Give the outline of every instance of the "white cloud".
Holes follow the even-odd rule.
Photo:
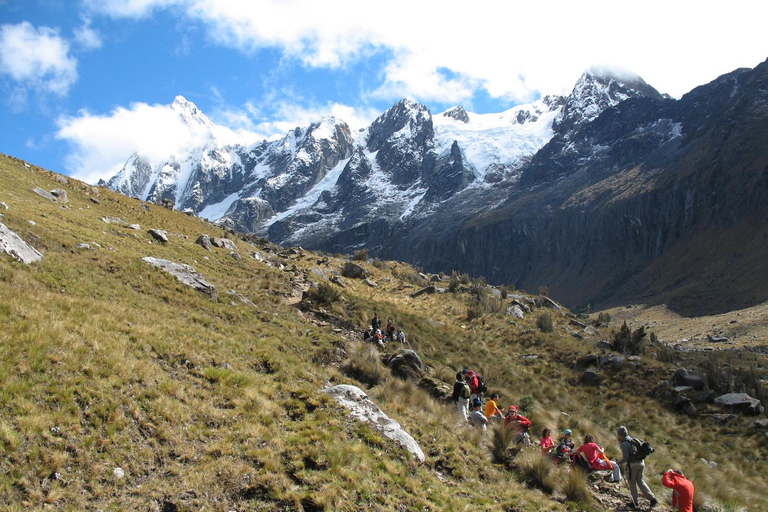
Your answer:
[[[62,96],[66,94],[77,79],[77,60],[69,54],[69,43],[59,36],[58,31],[47,27],[36,28],[27,21],[14,25],[7,24],[0,26],[0,73],[7,75],[22,88],[52,93]]]
[[[738,8],[702,7],[701,2],[648,0],[641,5],[621,5],[609,0],[516,2],[489,0],[475,4],[454,0],[431,1],[393,0],[375,3],[352,0],[290,0],[89,0],[85,3],[95,10],[115,16],[145,17],[155,10],[172,6],[208,27],[208,36],[219,44],[249,53],[262,48],[276,48],[309,67],[340,67],[380,48],[394,56],[384,70],[383,83],[376,86],[375,97],[409,96],[425,101],[460,101],[481,87],[492,96],[525,102],[538,92],[546,94],[568,92],[583,71],[594,65],[621,66],[635,72],[661,91],[677,96],[738,67],[753,67],[768,56],[763,21],[768,13],[768,3],[756,0],[741,2]]]
[[[74,30],[74,39],[76,43],[86,50],[92,50],[101,48],[103,44],[101,37],[98,31],[90,27],[90,19],[86,18],[83,22],[83,25]]]
[[[203,144],[208,136],[208,132],[198,127],[189,127],[170,106],[136,103],[127,108],[120,107],[105,115],[95,115],[85,111],[80,111],[76,117],[63,117],[58,120],[58,128],[56,138],[64,140],[70,145],[71,151],[65,163],[72,176],[90,183],[109,178],[121,169],[129,155],[137,151],[153,159],[165,158],[175,154],[182,155],[192,147]]]

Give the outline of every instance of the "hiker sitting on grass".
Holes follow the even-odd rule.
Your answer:
[[[662,485],[668,488],[672,489],[672,507],[678,512],[694,512],[694,507],[693,502],[695,489],[693,483],[679,470],[668,469],[662,476]]]
[[[499,393],[493,393],[490,399],[486,405],[485,412],[485,416],[490,420],[494,421],[501,422],[504,418],[502,411],[498,407]]]
[[[382,335],[380,329],[377,329],[372,336],[366,339],[367,343],[368,342],[376,343],[379,346],[384,346],[384,343]]]
[[[542,437],[540,443],[542,454],[544,457],[550,454],[554,447],[554,443],[551,434],[551,429],[545,427],[542,432]]]
[[[520,432],[528,429],[531,425],[531,421],[527,418],[519,414],[518,413],[518,409],[515,405],[510,405],[508,409],[507,413],[504,418],[504,426],[508,428],[516,428]]]
[[[401,328],[397,328],[397,330],[395,336],[395,341],[396,341],[404,345],[407,343],[406,340],[404,333]]]
[[[572,440],[572,432],[570,429],[566,429],[563,437],[559,439],[557,447],[553,454],[553,463],[558,464],[568,461],[570,454],[574,452],[575,445]]]
[[[484,431],[487,429],[488,420],[481,410],[482,402],[479,398],[475,398],[472,403],[473,407],[473,410],[469,417],[469,422],[475,427],[481,429]]]
[[[586,434],[584,444],[577,449],[574,454],[583,453],[591,471],[605,471],[612,470],[613,472],[611,481],[616,482],[621,482],[621,471],[618,463],[614,461],[610,461],[604,453],[604,449],[595,443],[595,437],[591,434]]]

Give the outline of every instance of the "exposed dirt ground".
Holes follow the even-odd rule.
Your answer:
[[[768,302],[746,309],[734,311],[719,315],[698,317],[683,317],[673,312],[663,305],[650,307],[635,305],[606,310],[612,316],[611,325],[619,325],[625,321],[633,330],[641,326],[655,333],[659,340],[672,344],[682,344],[690,348],[701,350],[707,348],[754,347],[768,345]],[[727,337],[728,342],[713,342],[707,336]]]

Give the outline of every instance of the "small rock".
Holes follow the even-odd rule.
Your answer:
[[[139,224],[131,224],[126,227],[129,229],[139,231],[141,230],[141,228]]]
[[[595,386],[599,385],[602,381],[602,377],[598,373],[593,370],[587,370],[581,375],[580,381],[586,385]]]
[[[97,198],[91,197],[88,199],[93,203],[99,205],[101,204],[99,200]]]
[[[230,252],[229,255],[238,262],[242,260],[242,259],[239,253],[237,252]]]
[[[378,283],[377,283],[369,278],[367,278],[366,277],[365,282],[369,287],[373,288],[377,288],[379,287]]]
[[[342,269],[342,276],[345,277],[355,279],[362,279],[367,277],[368,273],[364,268],[356,264],[351,262],[347,262]]]
[[[424,288],[415,292],[410,295],[411,298],[415,298],[420,296],[424,294],[433,294],[437,291],[436,290],[435,286],[428,286]]]
[[[87,250],[94,250],[94,249],[90,244],[86,243],[80,243],[76,245],[77,250],[78,249]]]
[[[113,471],[113,476],[117,479],[121,479],[125,477],[125,471],[121,468],[119,467],[115,467]]]
[[[238,251],[236,244],[232,240],[225,238],[214,237],[210,239],[213,246],[220,248],[225,248],[231,251]]]

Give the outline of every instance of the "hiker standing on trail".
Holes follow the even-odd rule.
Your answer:
[[[372,332],[376,333],[376,331],[381,329],[381,325],[382,323],[380,317],[379,317],[377,312],[375,312],[372,321],[371,320]]]
[[[395,329],[392,318],[389,318],[387,322],[386,328],[385,330],[388,341],[395,341],[395,339],[394,335]]]
[[[474,371],[470,370],[467,374],[467,381],[470,387],[472,399],[480,399],[482,394],[480,390],[480,384],[479,377]]]
[[[643,459],[638,459],[636,454],[637,450],[632,443],[632,439],[628,434],[628,430],[624,425],[617,428],[617,435],[619,439],[622,452],[622,459],[618,462],[619,466],[626,463],[629,476],[629,486],[632,497],[632,502],[629,508],[636,508],[639,504],[638,499],[638,485],[645,499],[650,500],[650,507],[656,506],[657,501],[655,496],[643,478],[644,474],[645,464]]]
[[[454,384],[453,393],[452,397],[454,402],[456,402],[457,409],[463,421],[466,422],[468,418],[468,406],[470,398],[470,389],[463,376],[462,372],[458,372],[456,375],[456,381]]]
[[[679,512],[694,512],[693,500],[695,491],[693,483],[689,479],[685,477],[682,471],[669,469],[662,475],[662,485],[668,488],[672,489],[672,507]]]
[[[469,419],[470,423],[475,427],[485,431],[487,427],[488,420],[481,410],[482,402],[479,398],[475,398],[472,403],[473,407],[473,412],[470,414]]]
[[[502,411],[498,408],[499,393],[492,393],[491,398],[486,405],[485,411],[485,415],[489,420],[498,421],[503,421],[503,415]]]

